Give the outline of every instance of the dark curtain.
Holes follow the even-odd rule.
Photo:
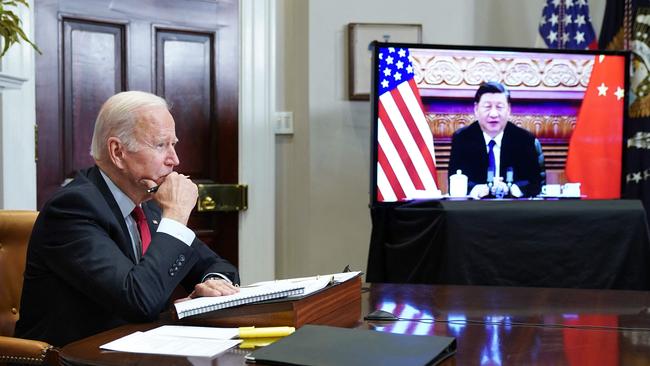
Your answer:
[[[626,97],[629,103],[628,114],[624,128],[623,175],[622,179],[623,197],[640,199],[647,211],[650,207],[650,77],[640,75],[650,75],[650,24],[637,23],[638,15],[650,15],[650,0],[607,0],[605,14],[599,40],[599,48],[610,50],[632,50],[631,59],[630,78],[631,82],[626,89]]]

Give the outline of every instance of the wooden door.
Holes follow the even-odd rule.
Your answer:
[[[93,164],[89,149],[95,118],[102,103],[113,94],[127,90],[141,90],[155,93],[163,97],[170,103],[179,142],[177,150],[181,163],[177,170],[199,182],[237,183],[238,121],[238,1],[169,0],[38,0],[35,5],[36,41],[44,54],[36,56],[36,95],[38,134],[37,186],[39,208],[66,179],[74,176],[76,171]],[[238,213],[195,213],[190,220],[190,227],[214,250],[235,264],[238,260],[237,232]]]

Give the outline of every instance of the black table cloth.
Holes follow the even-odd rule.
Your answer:
[[[523,286],[649,290],[650,241],[645,211],[638,200],[493,200],[489,201],[423,201],[371,209],[373,227],[368,259],[367,282],[375,282]]]

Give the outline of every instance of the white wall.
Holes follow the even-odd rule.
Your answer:
[[[35,123],[34,52],[30,46],[22,44],[12,46],[8,52],[1,60],[2,72],[9,75],[27,79],[18,90],[4,90],[0,96],[0,208],[9,209],[28,209],[32,210],[36,208],[36,173],[34,133]],[[33,23],[33,7],[28,9],[21,5],[17,12],[22,21],[24,30],[30,39],[34,40]]]
[[[294,136],[276,136],[276,267],[279,278],[337,271],[349,264],[355,269],[365,270],[371,229],[368,201],[370,153],[370,104],[366,101],[348,101],[347,96],[347,39],[346,28],[348,23],[418,23],[423,25],[423,43],[534,47],[537,36],[537,26],[545,0],[464,0],[448,1],[412,0],[397,2],[390,0],[278,0],[278,40],[277,109],[294,111]],[[591,0],[596,26],[600,26],[605,0]]]

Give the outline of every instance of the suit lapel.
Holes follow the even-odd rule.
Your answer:
[[[155,209],[150,201],[142,203],[143,210],[147,219],[149,229],[151,233],[152,239],[157,229],[161,219],[161,215],[159,210]]]
[[[512,141],[512,136],[511,125],[509,121],[505,127],[501,147],[500,159],[501,173],[505,180],[505,172],[508,167],[512,166],[513,153],[512,153],[514,141]]]
[[[479,170],[484,172],[487,176],[488,164],[488,156],[485,142],[482,131],[478,122],[475,122],[472,127],[473,140],[477,142],[477,143],[471,145],[474,150],[470,156],[474,157],[478,157],[478,165],[480,166]]]
[[[121,240],[116,241],[120,247],[123,253],[125,253],[134,263],[138,262],[134,254],[129,232],[124,219],[117,203],[100,172],[98,166],[94,166],[87,170],[87,178],[96,186],[103,196],[111,210],[116,220],[119,224],[122,230]]]

